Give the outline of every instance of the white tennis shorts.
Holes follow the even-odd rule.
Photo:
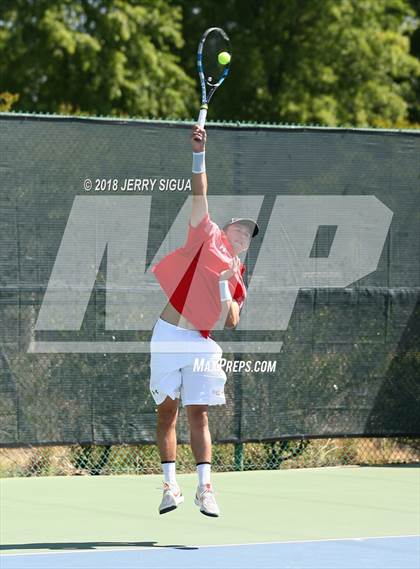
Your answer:
[[[196,404],[207,405],[220,405],[225,404],[224,386],[226,381],[226,375],[219,365],[222,354],[222,349],[213,339],[201,336],[200,332],[179,327],[159,318],[154,327],[151,340],[150,381],[150,390],[157,405],[161,404],[168,395],[172,400],[181,399],[183,406]]]

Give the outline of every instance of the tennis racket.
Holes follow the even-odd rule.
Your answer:
[[[201,87],[201,105],[198,120],[198,125],[203,128],[206,120],[208,105],[210,100],[217,88],[221,85],[228,75],[230,67],[230,60],[225,64],[219,63],[219,55],[225,53],[231,55],[230,45],[228,35],[220,28],[214,27],[206,30],[203,35],[198,46],[197,61],[198,71]]]

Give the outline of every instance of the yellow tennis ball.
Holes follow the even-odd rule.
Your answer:
[[[220,52],[218,56],[218,61],[221,65],[225,65],[229,63],[231,58],[231,56],[228,52],[224,51],[225,52]]]

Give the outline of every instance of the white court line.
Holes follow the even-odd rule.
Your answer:
[[[121,546],[113,549],[108,548],[96,549],[91,549],[48,551],[25,553],[12,553],[10,554],[0,553],[0,559],[3,557],[40,555],[50,555],[76,553],[80,554],[89,553],[127,551],[145,551],[143,550],[155,551],[169,549],[184,549],[198,548],[196,549],[211,548],[236,547],[243,546],[270,545],[291,544],[300,543],[300,544],[311,543],[345,541],[358,541],[377,540],[390,539],[413,538],[420,538],[417,533],[412,535],[388,536],[360,537],[344,538],[334,538],[307,540],[276,541],[228,544],[185,545],[173,546],[158,545],[152,546],[126,547]]]

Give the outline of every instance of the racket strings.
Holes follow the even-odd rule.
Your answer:
[[[224,37],[220,31],[216,30],[209,33],[203,45],[202,58],[202,66],[206,84],[211,87],[217,86],[220,81],[227,73],[227,66],[219,63],[218,59],[219,53],[226,52],[230,53],[230,48],[228,40]]]

